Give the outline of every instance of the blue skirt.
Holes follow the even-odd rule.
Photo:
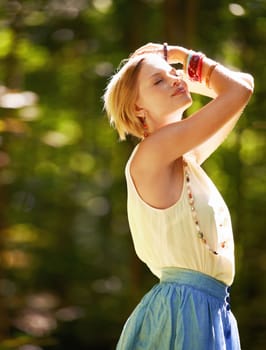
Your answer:
[[[240,350],[240,344],[238,330],[236,321],[230,310],[229,297],[229,287],[217,280],[207,275],[192,270],[177,268],[168,268],[163,270],[162,279],[143,298],[131,315],[124,326],[122,333],[116,348],[118,350]]]

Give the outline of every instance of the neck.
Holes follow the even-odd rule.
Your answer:
[[[181,121],[183,117],[183,112],[176,112],[172,114],[165,117],[163,120],[159,121],[154,118],[149,118],[149,124],[148,126],[150,133],[154,133],[153,132],[158,130],[161,128],[171,124],[177,122]]]

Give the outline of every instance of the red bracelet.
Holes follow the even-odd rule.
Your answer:
[[[197,81],[201,82],[202,80],[202,72],[203,60],[205,56],[204,54],[200,53],[194,53],[190,56],[189,57],[189,61],[187,65],[187,71],[189,78],[193,81]]]
[[[201,60],[200,58],[199,64],[197,68],[197,73],[199,80],[199,82],[202,82],[202,71],[203,63],[204,55],[202,55]]]

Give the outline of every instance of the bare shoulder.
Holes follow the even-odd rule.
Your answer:
[[[146,139],[140,142],[136,148],[133,155],[131,162],[131,174],[133,175],[137,175],[143,173],[141,172],[148,173],[146,172],[152,173],[158,171],[159,166],[157,160],[155,156],[156,153],[153,146],[153,141],[152,143],[151,139],[153,139],[153,135],[147,139]]]
[[[144,141],[139,146],[132,159],[130,166],[130,173],[135,186],[140,196],[146,203],[155,208],[164,209],[174,204],[178,199],[182,191],[183,177],[183,171],[182,158],[180,158],[166,166],[165,163],[159,164],[155,157],[153,152],[150,152],[149,144]]]

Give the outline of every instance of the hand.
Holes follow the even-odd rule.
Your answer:
[[[169,46],[167,47],[168,51],[168,63],[170,64],[181,63],[183,64],[184,59],[187,55],[188,50],[178,46]],[[149,43],[145,45],[136,50],[130,57],[131,58],[132,58],[138,55],[147,54],[157,54],[164,58],[164,51],[163,44],[151,43]]]
[[[161,44],[151,43],[145,44],[147,45],[142,46],[133,53],[130,57],[132,58],[138,55],[147,54],[158,54],[162,56],[163,58],[163,45]]]

